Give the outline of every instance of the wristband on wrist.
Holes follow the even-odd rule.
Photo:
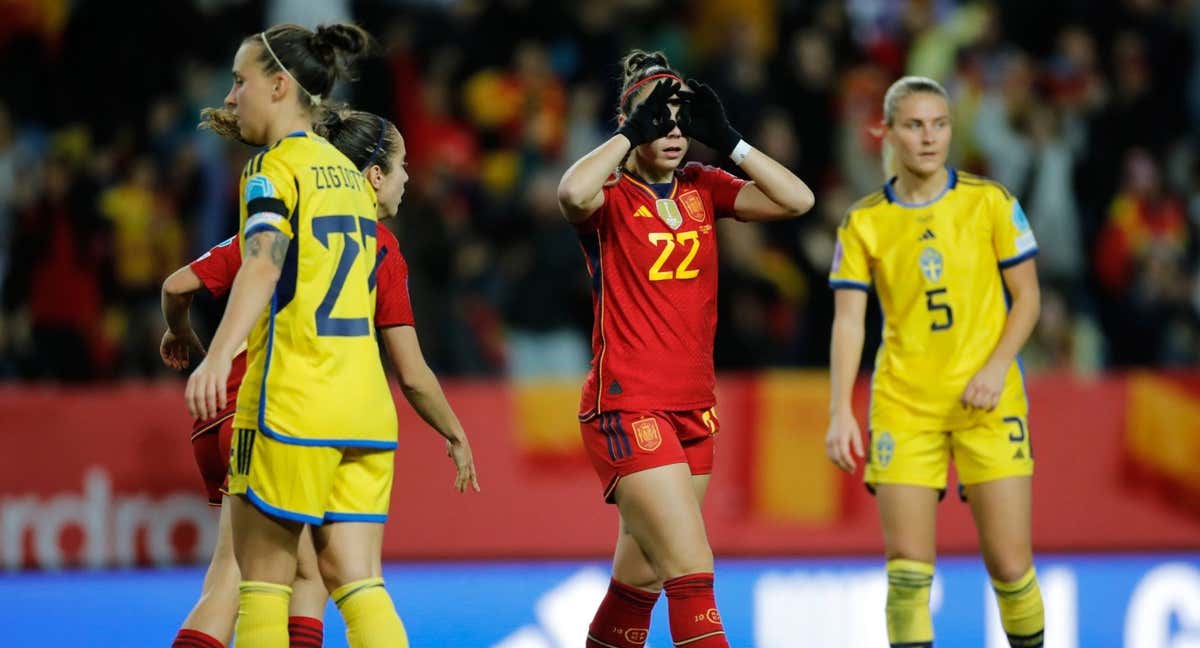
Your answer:
[[[740,166],[747,156],[753,147],[743,139],[740,139],[731,152],[729,157],[735,164]]]

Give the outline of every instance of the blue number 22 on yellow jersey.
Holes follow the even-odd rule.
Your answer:
[[[366,336],[370,334],[369,317],[346,318],[331,316],[332,312],[348,275],[360,251],[360,244],[354,240],[354,234],[361,232],[362,249],[374,249],[367,246],[366,237],[377,237],[377,222],[366,218],[347,215],[314,216],[312,223],[313,234],[326,249],[330,249],[329,234],[342,234],[345,238],[341,256],[328,290],[315,313],[317,334],[323,336],[341,336],[345,337]],[[368,289],[373,288],[374,269],[368,279]]]

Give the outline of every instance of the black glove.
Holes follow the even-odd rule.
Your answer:
[[[626,136],[633,147],[665,136],[675,128],[676,123],[671,117],[668,100],[679,91],[680,85],[677,81],[659,81],[648,97],[634,108],[617,133]]]
[[[698,140],[724,156],[730,155],[742,137],[730,124],[717,94],[708,86],[694,79],[688,79],[691,92],[680,92],[680,97],[684,100],[678,114],[678,123],[684,135]]]

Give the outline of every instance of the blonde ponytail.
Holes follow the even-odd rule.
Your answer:
[[[881,150],[881,158],[882,168],[885,178],[889,180],[897,175],[899,170],[897,165],[895,153],[892,146],[885,137],[882,141]]]

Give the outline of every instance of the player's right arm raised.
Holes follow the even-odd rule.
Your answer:
[[[242,265],[233,283],[225,313],[210,346],[209,353],[189,379],[185,396],[191,415],[200,418],[207,418],[214,415],[227,404],[225,387],[233,357],[270,301],[280,276],[290,239],[284,232],[271,228],[265,228],[252,233],[246,238]]]
[[[603,188],[606,181],[634,147],[664,136],[675,128],[668,103],[680,88],[679,82],[660,81],[648,98],[636,107],[627,119],[622,116],[620,128],[613,137],[580,159],[563,174],[558,190],[560,207],[567,221],[574,224],[584,222],[604,204]]]

